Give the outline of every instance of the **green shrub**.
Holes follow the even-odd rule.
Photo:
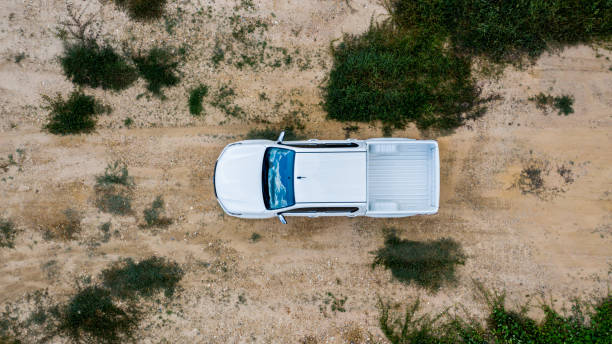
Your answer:
[[[122,343],[132,338],[138,323],[138,313],[136,309],[130,305],[124,306],[119,306],[113,301],[110,291],[96,286],[92,286],[79,291],[63,308],[59,330],[76,342],[115,343]]]
[[[162,87],[167,87],[177,85],[180,80],[178,73],[178,62],[175,56],[170,49],[158,47],[153,47],[146,55],[140,54],[132,57],[140,74],[147,81],[147,89],[156,96],[163,98]]]
[[[105,169],[104,174],[96,177],[96,186],[100,186],[111,185],[115,184],[118,185],[122,185],[128,187],[134,186],[133,177],[129,176],[127,165],[123,162],[118,160],[111,163],[109,163]]]
[[[208,86],[201,84],[195,88],[190,91],[189,102],[189,110],[192,115],[197,116],[201,115],[203,111],[203,107],[202,103],[203,99],[208,93]]]
[[[165,227],[171,224],[172,220],[169,218],[162,216],[164,209],[164,202],[162,196],[157,196],[155,200],[152,202],[151,206],[143,211],[144,218],[146,223],[143,227]]]
[[[529,98],[530,101],[534,101],[536,103],[536,107],[541,110],[547,111],[549,107],[555,107],[558,111],[558,115],[564,115],[566,116],[574,112],[573,106],[574,98],[570,95],[554,96],[545,94],[541,92],[534,96]]]
[[[158,257],[152,257],[136,263],[130,258],[117,262],[109,268],[101,272],[102,284],[111,291],[113,295],[124,298],[132,298],[137,295],[145,297],[151,296],[162,290],[168,298],[173,295],[178,283],[182,278],[184,273],[180,266],[175,262]]]
[[[161,18],[164,13],[165,7],[167,0],[114,0],[115,4],[122,9],[125,10],[132,19],[145,21],[146,20],[151,20]]]
[[[442,34],[450,39],[454,47],[469,54],[481,54],[497,62],[512,62],[524,55],[534,58],[538,56],[550,45],[564,45],[609,38],[612,33],[612,1],[551,0],[493,1],[465,0],[387,0],[387,5],[396,23],[404,28],[429,34]]]
[[[95,40],[78,40],[72,43],[66,43],[63,55],[59,57],[61,65],[66,76],[77,85],[88,86],[95,88],[99,87],[117,91],[128,88],[137,78],[137,74],[135,68],[123,57],[115,52],[114,48],[108,45],[100,46]]]
[[[443,37],[434,35],[414,34],[394,28],[390,25],[372,25],[366,33],[357,36],[345,35],[343,42],[333,49],[334,64],[325,89],[325,106],[329,118],[344,121],[368,122],[381,121],[384,126],[401,128],[411,122],[421,129],[435,128],[442,129],[458,128],[466,119],[478,117],[485,110],[480,107],[479,91],[471,74],[471,61],[469,57],[458,55],[446,47]]]
[[[12,221],[3,219],[0,218],[0,247],[10,248],[14,248],[14,241],[18,231]]]
[[[403,240],[397,237],[392,229],[385,241],[385,246],[372,253],[376,254],[372,267],[382,265],[391,270],[393,276],[402,282],[409,283],[413,282],[420,286],[433,291],[437,290],[445,283],[454,283],[456,279],[456,265],[463,265],[466,258],[461,248],[460,244],[451,239],[445,238],[437,240],[423,242],[407,240]]]
[[[48,103],[43,107],[50,111],[48,123],[43,127],[52,134],[63,135],[82,133],[89,133],[95,130],[96,120],[96,116],[104,111],[105,107],[92,96],[86,95],[80,91],[73,91],[65,101],[59,93],[54,99],[43,94],[43,99]]]
[[[132,118],[130,117],[126,117],[123,122],[124,126],[128,128],[130,128],[133,124],[134,122]]]
[[[259,233],[253,232],[249,240],[253,243],[255,243],[261,240],[262,236]]]

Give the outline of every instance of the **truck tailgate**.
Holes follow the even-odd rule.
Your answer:
[[[367,197],[368,201],[367,216],[404,216],[420,214],[431,214],[437,212],[439,199],[439,156],[437,142],[433,141],[405,140],[378,141],[368,142],[367,183]]]

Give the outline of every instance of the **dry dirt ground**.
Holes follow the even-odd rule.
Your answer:
[[[233,1],[169,1],[168,15],[181,20],[135,23],[105,1],[75,1],[75,5],[98,13],[104,36],[114,43],[128,42],[143,49],[155,43],[170,46],[186,45],[188,52],[180,85],[165,90],[166,101],[147,96],[142,82],[120,93],[85,89],[114,107],[111,115],[101,117],[96,134],[59,137],[40,130],[47,118],[40,95],[70,92],[72,84],[64,78],[57,60],[63,45],[55,33],[58,22],[67,17],[64,0],[5,0],[0,3],[0,155],[5,163],[11,153],[16,163],[0,171],[0,216],[12,219],[21,230],[14,249],[0,249],[0,303],[19,301],[26,293],[46,288],[55,299],[64,300],[73,293],[77,276],[95,275],[110,263],[122,257],[144,258],[155,254],[177,260],[187,271],[176,299],[158,306],[140,323],[139,343],[193,343],[296,342],[305,339],[334,343],[366,339],[368,333],[380,341],[377,303],[379,298],[404,303],[420,296],[427,311],[456,307],[478,317],[484,313],[484,302],[476,296],[474,279],[491,289],[507,290],[509,305],[553,299],[560,308],[572,297],[603,295],[609,288],[612,259],[612,71],[611,52],[586,46],[571,47],[557,54],[544,54],[534,65],[520,69],[509,67],[498,77],[481,77],[484,94],[499,94],[484,117],[448,135],[438,137],[441,156],[441,198],[439,215],[390,220],[359,218],[290,219],[287,226],[275,220],[242,220],[225,216],[214,198],[211,178],[216,157],[227,143],[242,139],[251,128],[281,121],[286,114],[299,112],[311,138],[344,139],[343,124],[325,121],[320,88],[331,66],[329,43],[347,33],[364,32],[371,21],[383,18],[385,11],[373,0],[255,1],[255,10],[236,8]],[[371,268],[372,251],[382,246],[385,226],[398,228],[403,238],[422,240],[450,237],[461,243],[469,258],[459,269],[459,283],[433,293],[394,280],[389,270]],[[222,63],[216,69],[210,61],[215,45],[232,43],[227,18],[235,13],[264,21],[270,26],[261,36],[272,46],[287,48],[295,62],[278,67],[238,68]],[[135,178],[134,215],[114,216],[100,212],[93,203],[95,178],[110,161],[124,160]],[[206,104],[206,116],[192,118],[187,109],[188,90],[201,82],[211,86],[211,93],[227,82],[236,90],[235,103],[245,110],[242,118],[228,118],[219,110]],[[66,208],[77,209],[83,216],[82,232],[72,241],[45,240],[41,230]],[[527,98],[540,92],[575,96],[574,114],[563,116],[538,110]],[[173,224],[165,230],[141,230],[142,211],[158,195],[163,195]],[[519,186],[520,172],[531,165],[541,169],[544,183],[537,193],[523,193]],[[333,312],[325,302],[329,293],[346,299],[345,312]],[[352,138],[381,137],[380,128],[361,124]],[[99,225],[110,220],[112,239],[100,243]],[[420,138],[418,130],[395,131],[393,136]],[[136,123],[129,129],[122,124],[128,116]],[[249,240],[253,232],[263,236],[257,243]],[[22,52],[26,57],[17,64],[14,58]]]

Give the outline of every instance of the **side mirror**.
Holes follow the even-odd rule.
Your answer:
[[[285,131],[282,131],[279,135],[278,140],[277,138],[277,143],[280,144],[283,140],[285,135]]]
[[[284,216],[285,215],[280,214],[276,215],[278,216],[278,218],[282,224],[287,224],[287,222]]]

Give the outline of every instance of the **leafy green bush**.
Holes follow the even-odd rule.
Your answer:
[[[96,286],[90,286],[78,292],[65,306],[62,312],[59,330],[67,335],[75,342],[116,343],[121,343],[132,338],[138,323],[138,311],[131,305],[119,306],[113,301],[110,291]]]
[[[495,1],[463,0],[387,0],[386,4],[397,24],[404,28],[429,34],[442,34],[449,37],[455,48],[470,54],[481,54],[497,62],[512,62],[524,55],[534,58],[538,56],[550,45],[564,45],[609,38],[612,33],[612,1],[549,0]]]
[[[446,47],[443,37],[429,34],[412,34],[387,24],[385,25],[372,25],[367,32],[359,36],[345,35],[343,42],[333,49],[334,64],[329,77],[329,81],[325,88],[325,106],[329,118],[345,121],[370,122],[380,120],[384,126],[401,128],[413,121],[420,129],[434,128],[451,129],[460,126],[466,119],[478,117],[485,110],[480,107],[479,91],[471,74],[471,61],[469,57],[458,55]]]
[[[203,111],[203,107],[202,103],[203,99],[208,93],[208,86],[204,85],[205,84],[201,84],[195,88],[190,91],[189,102],[189,110],[192,115],[197,116],[201,115]]]
[[[51,133],[59,135],[64,135],[82,133],[88,133],[95,130],[96,120],[96,116],[104,111],[105,107],[92,96],[86,95],[80,91],[73,91],[65,101],[59,93],[54,99],[43,94],[43,99],[48,103],[43,107],[50,111],[48,123],[43,127]]]
[[[132,298],[137,295],[145,297],[150,296],[162,290],[168,297],[173,295],[177,286],[178,282],[182,279],[184,272],[177,263],[166,259],[154,256],[136,263],[130,258],[117,262],[112,266],[101,273],[102,284],[112,292],[112,294],[123,298]]]
[[[170,49],[159,47],[153,47],[146,55],[140,54],[133,56],[132,58],[140,74],[147,81],[147,89],[156,96],[163,98],[162,87],[167,87],[176,85],[181,80],[178,74],[178,62],[175,56]]]
[[[17,229],[11,220],[0,219],[0,247],[14,248],[14,241],[17,234]]]
[[[167,0],[114,0],[117,6],[124,10],[126,10],[130,17],[135,20],[150,20],[154,19],[161,18],[164,13],[164,11]]]
[[[550,107],[555,107],[558,111],[558,115],[564,115],[566,116],[574,112],[573,106],[574,98],[570,95],[554,96],[545,94],[541,92],[534,96],[529,98],[530,101],[534,101],[538,109],[546,111]]]
[[[444,313],[433,316],[427,314],[416,316],[420,305],[418,300],[407,307],[404,315],[400,317],[391,315],[392,307],[380,301],[380,311],[379,324],[383,333],[390,342],[395,344],[422,343],[446,343],[450,344],[461,343],[530,343],[534,344],[565,343],[612,343],[612,296],[610,295],[597,301],[594,305],[585,307],[584,303],[575,300],[570,314],[561,315],[548,306],[542,306],[545,316],[543,320],[538,322],[525,315],[529,308],[524,307],[519,311],[507,310],[504,305],[504,295],[489,300],[489,313],[487,321],[487,326],[483,328],[478,322]]]
[[[123,162],[118,160],[111,163],[109,163],[105,169],[104,174],[96,177],[96,185],[98,186],[111,185],[115,184],[130,187],[134,185],[133,177],[129,176],[127,165]]]
[[[161,215],[164,211],[164,202],[162,196],[157,196],[155,200],[152,202],[151,207],[144,209],[143,213],[146,224],[144,227],[164,227],[170,225],[173,221],[170,219]]]
[[[452,283],[456,281],[455,270],[456,265],[463,265],[466,258],[461,248],[460,244],[451,239],[445,238],[437,240],[423,242],[407,240],[400,240],[392,229],[385,241],[385,246],[372,253],[376,254],[372,267],[382,265],[391,270],[393,276],[399,280],[406,283],[414,282],[418,285],[433,291],[437,290],[445,283]]]
[[[65,44],[63,55],[60,58],[60,62],[66,76],[77,85],[88,86],[95,88],[99,87],[117,91],[128,88],[138,77],[135,68],[130,64],[128,60],[115,52],[114,48],[108,45],[100,46],[95,40],[77,40],[74,42]]]

